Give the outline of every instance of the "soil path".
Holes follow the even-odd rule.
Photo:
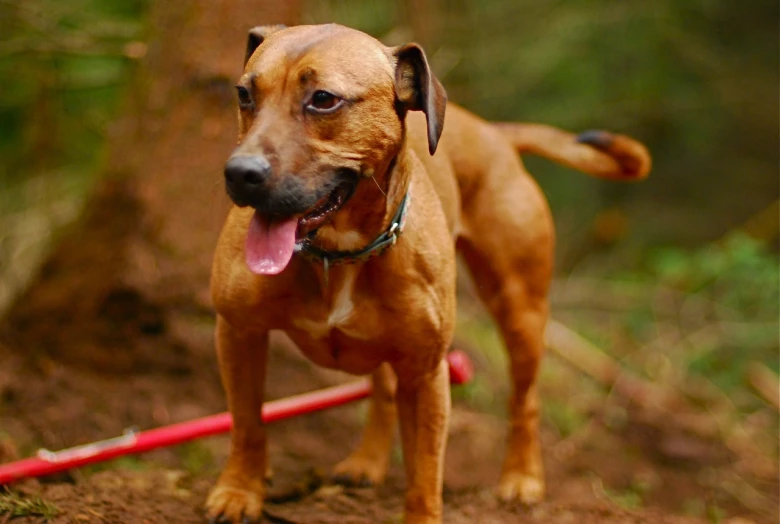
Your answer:
[[[58,449],[116,435],[128,426],[150,428],[225,410],[211,339],[212,323],[204,311],[172,315],[162,331],[138,332],[132,346],[110,351],[126,351],[121,369],[99,367],[104,358],[68,362],[45,356],[45,352],[15,351],[0,345],[0,420],[6,457],[31,454],[39,447]],[[549,488],[548,501],[532,509],[498,503],[491,491],[499,472],[505,427],[502,419],[476,412],[457,402],[452,419],[445,477],[445,523],[576,522],[703,522],[707,509],[691,507],[692,501],[709,500],[723,512],[710,516],[714,521],[724,514],[747,517],[742,522],[774,522],[727,499],[701,479],[724,457],[709,453],[705,464],[667,464],[653,456],[651,442],[658,437],[640,430],[619,435],[597,429],[577,441],[565,441],[543,428]],[[13,488],[25,497],[39,496],[59,509],[52,522],[204,522],[201,505],[228,451],[227,437],[216,437],[40,481],[24,481]],[[328,469],[347,454],[357,439],[365,407],[356,404],[279,423],[271,426],[271,454],[275,475],[266,517],[269,522],[332,523],[402,522],[403,477],[399,450],[395,451],[388,481],[379,488],[347,489],[320,483]],[[268,398],[277,398],[349,380],[347,376],[316,369],[281,339],[273,348]],[[43,522],[43,517],[21,517],[12,522]],[[699,512],[699,518],[680,515]]]

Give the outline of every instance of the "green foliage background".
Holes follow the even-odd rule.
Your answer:
[[[147,2],[140,0],[123,1],[73,0],[65,2],[46,0],[0,2],[0,75],[4,80],[0,97],[0,182],[6,191],[39,175],[49,176],[49,181],[94,173],[112,115],[128,77],[132,61],[127,55],[126,44],[140,37]],[[15,209],[31,204],[23,199],[3,199],[2,203]]]
[[[538,159],[526,160],[551,200],[556,213],[564,252],[570,247],[567,239],[584,237],[599,209],[617,208],[629,216],[631,227],[630,244],[642,248],[658,243],[695,244],[717,238],[777,198],[778,138],[778,3],[774,1],[677,0],[586,0],[433,0],[400,2],[388,0],[309,0],[304,11],[308,22],[335,21],[363,29],[390,43],[421,39],[452,99],[489,119],[548,122],[572,130],[607,128],[635,136],[649,146],[656,164],[650,180],[638,185],[622,185],[591,180]],[[95,171],[108,124],[135,63],[127,44],[144,39],[143,20],[149,0],[116,1],[78,0],[11,0],[0,3],[0,75],[6,80],[0,94],[0,179],[0,211],[18,210],[41,198],[16,187],[39,175],[47,176],[42,185],[78,195]]]

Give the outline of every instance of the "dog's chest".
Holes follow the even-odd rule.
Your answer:
[[[358,314],[355,299],[355,282],[357,275],[356,271],[352,270],[345,273],[344,278],[336,284],[330,303],[324,308],[308,308],[308,313],[291,320],[294,328],[304,332],[311,338],[317,340],[327,339],[333,330],[337,329],[349,338],[360,340],[366,340],[371,336],[370,332],[365,328],[365,324],[361,325],[356,318]]]
[[[356,293],[355,285],[356,273],[352,272],[347,274],[335,284],[330,301],[318,303],[313,301],[303,314],[290,319],[290,328],[286,331],[306,356],[319,365],[358,374],[368,373],[381,363],[382,352],[373,351],[379,328],[376,321],[376,301],[370,299],[367,295]]]

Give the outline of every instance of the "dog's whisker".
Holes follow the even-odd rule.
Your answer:
[[[382,194],[384,195],[385,199],[387,199],[387,195],[385,192],[381,187],[376,180],[374,175],[372,175],[371,178],[374,182],[377,187]]]

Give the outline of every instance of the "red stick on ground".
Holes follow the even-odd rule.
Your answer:
[[[0,484],[5,484],[28,477],[39,477],[130,454],[134,454],[174,445],[201,438],[229,432],[232,428],[232,418],[228,412],[218,414],[142,432],[128,431],[122,436],[55,452],[40,450],[37,457],[32,457],[0,466]],[[372,386],[367,378],[354,382],[267,402],[263,405],[262,418],[267,423],[341,405],[368,397]],[[448,353],[448,359],[451,383],[462,384],[471,380],[473,373],[472,365],[467,355],[459,350]]]

